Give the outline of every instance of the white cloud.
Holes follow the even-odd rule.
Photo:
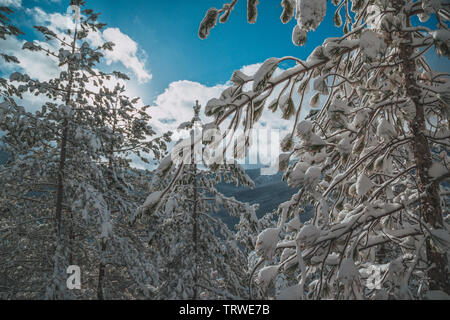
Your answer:
[[[181,123],[192,120],[193,112],[193,106],[196,100],[204,107],[210,99],[219,97],[223,91],[230,86],[229,82],[212,86],[207,86],[201,83],[184,80],[171,83],[165,91],[156,98],[148,112],[153,117],[151,124],[157,133],[161,134],[168,131],[175,131]],[[135,74],[140,83],[150,80],[152,76],[145,68],[145,59],[138,58],[139,46],[130,37],[124,34],[117,28],[109,28],[100,33],[92,33],[87,40],[94,46],[98,45],[106,41],[112,41],[116,43],[115,51],[106,54],[106,63],[121,63],[129,70]],[[2,50],[9,54],[14,55],[21,61],[20,67],[31,77],[44,81],[58,76],[59,71],[53,59],[44,55],[21,50],[23,42],[12,37],[2,42]],[[27,9],[27,13],[31,15],[38,24],[44,24],[53,31],[59,34],[68,28],[73,28],[73,22],[69,15],[64,15],[57,13],[47,13],[38,7],[33,9]],[[266,108],[255,129],[280,129],[281,138],[287,134],[288,130],[292,130],[293,120],[283,120],[280,111],[273,113]],[[136,81],[127,82],[128,95],[132,97],[145,95],[141,91],[143,86],[138,86]],[[258,70],[261,64],[242,66],[241,71],[251,76]],[[43,101],[27,97],[25,103],[32,109]],[[282,87],[280,84],[268,99],[266,105],[278,96]],[[308,105],[309,97],[304,100],[304,106],[300,119],[304,117],[310,109]],[[204,123],[212,122],[214,119],[206,117],[202,108],[201,116]],[[295,105],[298,106],[300,98],[296,92],[294,98]],[[274,75],[283,72],[279,68]],[[12,68],[4,64],[1,68]],[[248,85],[244,90],[249,90]]]
[[[25,10],[28,15],[31,15],[35,22],[40,25],[46,25],[48,28],[56,33],[60,33],[68,29],[68,28],[73,29],[75,26],[68,9],[68,11],[65,15],[58,13],[48,13],[38,7],[34,7],[33,9],[28,8]]]
[[[128,36],[124,34],[117,28],[108,28],[103,31],[103,38],[107,41],[114,42],[116,45],[113,51],[106,54],[107,62],[109,65],[113,62],[120,62],[127,68],[134,72],[140,82],[146,82],[152,79],[152,75],[146,70],[145,65],[146,59],[139,59],[137,55],[138,53],[138,44],[134,41]]]
[[[230,83],[207,86],[197,82],[187,81],[178,81],[170,84],[168,88],[160,95],[157,98],[149,110],[149,114],[153,117],[151,124],[159,134],[169,131],[175,131],[181,123],[192,120],[193,112],[193,106],[196,100],[204,107],[210,99],[219,97],[223,91],[231,85]],[[256,153],[259,153],[259,158],[264,164],[275,160],[271,150],[270,142],[267,138],[262,140],[262,135],[266,134],[270,136],[270,130],[276,130],[280,139],[284,138],[287,134],[291,132],[294,120],[284,120],[280,110],[274,113],[266,108],[260,120],[255,126],[255,130],[269,130],[269,132],[265,131],[256,132],[258,138],[254,142],[259,144],[258,150],[255,148],[251,149],[250,159],[255,160],[258,158]],[[245,66],[239,70],[250,76],[254,75],[262,64],[254,64]],[[309,100],[309,96],[304,99],[300,120],[308,114],[310,108],[308,104]],[[280,94],[283,85],[279,85],[267,100],[266,106]],[[212,122],[214,119],[204,116],[204,108],[201,110],[201,118],[204,123]],[[293,97],[296,107],[300,102],[300,96],[295,89]],[[246,85],[243,91],[250,90],[251,85]],[[275,72],[275,76],[280,74],[283,70],[279,69]],[[178,136],[173,137],[176,140]]]
[[[119,28],[108,28],[100,32],[91,32],[87,39],[93,46],[98,46],[106,42],[115,42],[114,50],[105,52],[106,63],[109,65],[113,63],[121,63],[125,68],[133,73],[137,77],[139,82],[144,83],[149,81],[152,77],[146,67],[146,54],[144,50],[140,49],[138,44],[127,35],[121,32]],[[52,31],[61,35],[68,29],[73,29],[75,26],[71,16],[70,9],[66,14],[54,13],[47,13],[38,7],[25,11],[32,16],[36,23],[47,26]]]
[[[158,121],[157,125],[166,130],[175,130],[179,124],[190,120],[193,115],[193,106],[197,99],[204,108],[210,99],[219,97],[223,91],[231,85],[230,83],[220,84],[213,86],[207,86],[197,82],[184,80],[180,81],[172,82],[166,90],[162,94],[158,96],[150,110],[153,118]],[[282,129],[289,125],[288,121],[281,119],[281,114],[278,110],[275,114],[266,109],[258,125],[262,128]],[[254,75],[261,65],[261,63],[243,67],[239,70],[250,76]],[[266,105],[278,96],[283,85],[279,85],[268,99]],[[214,120],[206,117],[202,111],[202,120],[206,122],[210,122]],[[293,97],[297,104],[299,103],[298,93]],[[281,68],[275,72],[275,76],[281,73]],[[249,90],[250,85],[245,85],[244,91]]]
[[[22,5],[22,0],[0,0],[0,6],[15,7],[21,7]]]
[[[193,107],[197,99],[203,107],[211,99],[219,96],[228,86],[219,84],[215,86],[209,87],[197,82],[184,80],[171,83],[167,89],[161,94],[157,98],[148,112],[153,118],[152,124],[158,132],[174,131],[182,123],[191,120],[194,114]],[[207,119],[203,112],[201,114],[202,120],[211,122],[213,119]]]
[[[19,67],[32,78],[41,80],[42,81],[48,81],[49,79],[57,77],[59,73],[57,66],[58,64],[55,58],[27,50],[22,50],[22,47],[25,41],[19,40],[13,37],[8,37],[7,39],[2,41],[2,51],[7,54],[12,55],[18,58],[20,62]],[[18,66],[14,64],[8,64],[3,62],[1,63],[3,71],[11,71]]]

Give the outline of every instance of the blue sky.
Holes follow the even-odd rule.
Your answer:
[[[247,65],[263,62],[269,57],[292,55],[303,59],[307,57],[314,47],[322,43],[324,37],[338,36],[340,32],[332,23],[332,17],[335,6],[329,5],[327,16],[317,31],[309,34],[308,43],[303,47],[295,47],[291,41],[291,33],[295,23],[294,18],[288,25],[283,25],[279,19],[282,9],[279,1],[261,1],[257,24],[251,25],[246,22],[246,0],[239,1],[228,22],[215,28],[208,39],[200,40],[197,35],[198,26],[208,8],[213,6],[220,8],[225,0],[199,0],[191,1],[175,0],[169,1],[127,0],[87,0],[87,6],[101,13],[100,21],[107,23],[109,27],[118,28],[139,44],[138,56],[146,60],[146,66],[153,77],[145,86],[145,99],[155,100],[173,81],[186,80],[198,82],[210,86],[227,82],[233,71]],[[21,5],[25,8],[41,7],[45,12],[66,12],[68,0],[23,0]],[[435,67],[449,69],[448,59],[433,59]],[[22,13],[22,22],[29,21]]]
[[[235,69],[250,75],[254,74],[262,62],[271,57],[294,56],[305,60],[316,46],[322,44],[325,38],[339,36],[343,32],[333,25],[334,6],[329,2],[326,18],[316,31],[309,33],[306,45],[302,47],[295,47],[291,41],[295,19],[285,25],[279,20],[282,12],[281,0],[263,0],[258,7],[259,14],[257,24],[247,24],[246,0],[239,0],[227,23],[218,25],[205,41],[198,38],[198,27],[209,7],[221,8],[227,0],[173,0],[169,1],[143,0],[87,0],[87,7],[101,13],[99,21],[107,24],[107,28],[89,40],[93,46],[97,42],[113,41],[117,44],[113,53],[106,53],[105,62],[99,67],[105,71],[117,70],[129,74],[132,80],[127,83],[128,96],[142,98],[142,104],[150,105],[151,124],[157,133],[176,130],[178,125],[192,118],[194,101],[199,100],[204,107],[210,99],[219,97],[222,91],[229,85],[228,81]],[[59,72],[54,61],[44,55],[21,50],[24,40],[37,40],[32,25],[44,25],[61,34],[73,20],[67,12],[69,0],[0,0],[0,5],[12,5],[17,10],[12,19],[27,34],[21,39],[8,39],[2,42],[2,51],[17,56],[21,62],[18,70],[44,81],[58,76]],[[281,137],[285,136],[292,123],[282,119],[281,114],[266,111],[255,129],[279,129]],[[449,58],[438,58],[431,50],[426,56],[434,69],[443,72],[450,72]],[[30,96],[21,101],[30,111],[41,108],[45,98]],[[0,76],[15,71],[11,66],[6,65],[0,61]],[[437,21],[430,19],[426,26],[434,29]],[[301,118],[309,112],[309,106],[303,106]],[[205,122],[213,121],[203,116]]]
[[[207,9],[213,6],[220,8],[224,2],[223,0],[168,1],[126,0],[87,0],[88,6],[101,13],[100,21],[107,23],[109,27],[117,27],[139,44],[140,49],[139,56],[147,58],[146,65],[153,76],[152,80],[146,85],[147,97],[154,99],[166,89],[170,83],[179,80],[187,80],[199,82],[210,86],[227,81],[234,70],[239,69],[243,66],[265,61],[268,57],[292,55],[305,59],[313,48],[322,42],[324,36],[337,36],[340,32],[330,24],[331,19],[326,19],[314,35],[312,34],[306,46],[300,48],[293,45],[291,41],[291,33],[296,21],[283,25],[279,20],[282,10],[279,1],[260,1],[258,22],[252,26],[246,22],[246,1],[239,1],[228,22],[215,28],[207,40],[199,40],[197,33],[198,27]],[[41,7],[46,12],[66,12],[68,1],[55,2],[51,1],[24,0],[21,5],[25,8]],[[25,15],[21,14],[22,20],[28,22]],[[32,31],[23,26],[27,33]],[[332,15],[331,9],[328,15]]]
[[[225,0],[166,1],[144,0],[87,0],[87,7],[101,13],[99,20],[107,24],[107,29],[101,36],[102,40],[113,41],[117,43],[115,54],[107,59],[110,64],[101,66],[106,71],[113,69],[128,73],[134,79],[129,83],[130,95],[142,97],[144,103],[155,107],[151,113],[157,121],[160,131],[172,129],[167,124],[175,125],[190,120],[192,113],[192,106],[197,98],[204,106],[210,98],[218,97],[235,70],[241,69],[250,73],[256,71],[258,64],[271,57],[294,56],[305,60],[314,48],[322,43],[326,37],[339,36],[342,32],[331,23],[335,8],[330,2],[328,7],[327,16],[317,30],[308,34],[307,45],[298,48],[292,44],[291,38],[292,30],[296,23],[295,19],[285,25],[280,22],[281,9],[280,0],[263,0],[258,7],[259,14],[257,23],[252,25],[247,23],[246,14],[246,0],[240,0],[226,24],[219,24],[211,33],[207,40],[198,39],[198,27],[206,11],[211,7],[221,8]],[[67,11],[69,0],[0,0],[0,4],[11,3],[16,5],[15,21],[26,33],[25,38],[29,40],[37,38],[31,26],[38,24],[58,26],[61,31],[61,23]],[[36,60],[36,55],[30,57],[20,52],[23,69],[32,76],[52,75],[51,63],[44,61],[45,57]],[[432,65],[437,70],[450,73],[450,64],[447,58],[438,58],[433,52],[427,54]],[[287,124],[269,112],[265,121],[273,121],[272,125],[279,128]],[[3,45],[13,53],[21,47],[20,43],[7,43]],[[437,22],[431,19],[427,24],[432,29]],[[0,68],[0,73],[11,70]],[[33,101],[38,108],[39,101]]]
[[[102,13],[103,18],[119,26],[121,30],[132,37],[145,49],[149,56],[148,62],[154,77],[152,89],[158,93],[165,89],[169,83],[180,79],[200,82],[206,85],[214,85],[228,80],[233,71],[247,65],[262,62],[269,57],[276,56],[293,55],[304,57],[313,45],[313,41],[305,48],[296,48],[291,41],[291,32],[294,25],[294,20],[288,25],[281,24],[279,18],[282,9],[277,1],[261,1],[258,24],[252,25],[248,24],[246,20],[246,1],[240,1],[232,14],[228,23],[215,28],[208,39],[200,40],[197,35],[198,27],[207,9],[212,6],[220,8],[224,1],[220,0],[175,1],[115,0],[112,7],[110,1],[104,0],[95,1],[95,5]],[[324,24],[323,31],[330,30],[337,35],[337,31]]]

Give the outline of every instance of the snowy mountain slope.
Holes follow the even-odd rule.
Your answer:
[[[251,169],[245,171],[252,179],[255,183],[255,189],[245,188],[236,188],[235,185],[222,183],[217,186],[217,189],[225,195],[229,197],[235,197],[238,201],[247,202],[251,204],[259,204],[259,210],[257,210],[257,215],[259,219],[266,213],[276,210],[280,204],[289,200],[298,190],[290,188],[282,179],[282,173],[270,176],[262,176],[259,169]],[[231,227],[238,221],[234,218],[219,212],[219,216]],[[307,214],[302,216],[302,221],[309,220],[312,215],[311,210],[307,210]]]

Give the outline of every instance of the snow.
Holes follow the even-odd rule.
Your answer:
[[[166,172],[173,164],[173,162],[171,156],[168,156],[163,159],[158,167],[157,171],[160,172]]]
[[[390,122],[383,118],[379,120],[379,123],[377,127],[377,136],[378,136],[386,141],[391,139],[397,136],[397,134],[394,128]]]
[[[296,250],[292,248],[285,248],[282,253],[280,257],[280,263],[282,263],[284,262],[295,254]]]
[[[288,183],[289,186],[294,188],[304,183],[306,170],[308,169],[310,165],[308,163],[304,162],[298,162],[295,166],[292,172],[289,174]]]
[[[368,14],[367,21],[369,27],[373,29],[379,29],[381,24],[382,24],[383,16],[379,7],[380,6],[374,5],[370,5],[367,9]],[[387,15],[391,15],[389,14],[384,14]]]
[[[338,265],[340,256],[336,253],[331,253],[327,258],[326,260],[326,264],[329,265],[334,265],[332,266]]]
[[[348,107],[347,104],[342,98],[337,97],[335,98],[334,98],[332,103],[331,103],[329,108],[328,111],[330,114],[335,113],[340,113],[345,114]]]
[[[327,4],[327,0],[297,0],[297,9],[296,18],[298,26],[308,31],[311,30],[316,30],[317,28],[323,20],[326,14]]]
[[[286,289],[281,290],[277,297],[277,300],[301,300],[302,295],[301,294],[301,286],[297,284],[293,286],[285,288]]]
[[[322,146],[326,145],[326,142],[321,139],[317,134],[313,133],[312,133],[307,141],[304,141],[310,146]]]
[[[258,281],[262,286],[266,288],[272,283],[276,276],[278,272],[279,268],[279,266],[268,266],[261,269],[258,274]]]
[[[256,23],[258,14],[257,7],[258,3],[259,5],[259,0],[248,0],[247,3],[248,17],[248,21],[251,25],[252,24]]]
[[[98,137],[93,134],[89,133],[88,132],[87,136],[89,140],[89,145],[93,151],[93,152],[97,152],[100,148],[101,147],[101,143],[98,138]]]
[[[238,70],[234,72],[230,81],[232,82],[236,85],[238,85],[242,84],[251,80],[251,77],[248,76],[241,71],[239,70]]]
[[[154,192],[148,196],[146,200],[143,205],[143,209],[148,209],[152,208],[156,205],[157,205],[160,200],[163,193],[162,191],[156,191],[158,192]]]
[[[211,123],[204,124],[202,128],[203,134],[203,140],[207,143],[215,142],[214,145],[215,145],[221,141],[220,139],[215,139],[220,141],[214,141],[215,136],[216,134],[220,134],[220,132],[219,127],[214,123],[216,122],[211,122]]]
[[[191,124],[191,122],[184,122],[180,124],[177,129],[180,130],[184,130],[188,128]]]
[[[291,155],[290,153],[283,153],[279,155],[278,163],[280,172],[283,172],[288,168]]]
[[[167,202],[165,208],[165,214],[168,215],[174,212],[174,211],[177,207],[177,200],[175,198],[171,197],[170,197]]]
[[[279,101],[279,105],[280,109],[283,113],[287,113],[286,112],[289,107],[289,102],[290,98],[291,98],[289,93],[287,93],[280,97]]]
[[[297,235],[296,240],[296,241],[299,245],[300,246],[308,246],[314,243],[319,236],[320,235],[320,231],[315,225],[311,224],[306,224],[308,225],[304,225]]]
[[[442,244],[444,248],[449,249],[450,247],[450,233],[448,230],[444,229],[432,229],[430,231],[433,237],[437,239],[434,240],[436,240]]]
[[[338,279],[345,285],[349,285],[358,277],[359,273],[357,268],[353,260],[349,258],[345,258],[342,262],[338,272]]]
[[[450,41],[450,30],[441,29],[430,32],[430,33],[436,41],[441,41],[447,43]]]
[[[219,10],[215,8],[210,8],[207,12],[205,16],[200,25],[199,32],[199,36],[202,40],[208,37],[212,28],[214,28],[217,24],[217,23],[219,16]]]
[[[280,18],[283,24],[285,24],[289,22],[293,17],[295,13],[296,1],[297,0],[282,0],[281,5],[283,8],[283,12],[281,17]]]
[[[312,133],[313,125],[311,121],[306,120],[301,122],[297,125],[297,133],[299,137],[306,137],[310,135]]]
[[[309,168],[308,169],[305,173],[305,183],[304,181],[305,186],[313,187],[319,182],[321,175],[321,168],[317,166],[313,166]]]
[[[351,139],[348,135],[340,141],[337,146],[337,148],[339,152],[341,155],[345,155],[350,154],[352,150]]]
[[[296,231],[297,231],[301,228],[302,224],[298,216],[295,216],[294,218],[287,223],[287,232]]]
[[[104,221],[101,226],[101,238],[105,239],[109,238],[109,237],[112,232],[112,225],[110,221],[108,220],[109,221]]]
[[[430,168],[428,172],[429,177],[433,178],[431,179],[436,179],[441,177],[448,173],[449,173],[449,169],[441,163],[437,162],[434,162]]]
[[[271,259],[273,256],[275,252],[279,236],[280,230],[279,228],[269,228],[260,233],[257,239],[257,240],[255,248],[258,253],[262,256],[268,258],[266,259]]]
[[[225,106],[225,102],[216,98],[212,98],[214,99],[209,100],[206,106],[205,110],[205,114],[209,116],[212,115],[218,111],[218,109],[223,108],[221,107]]]
[[[314,90],[319,92],[322,94],[328,94],[328,89],[326,81],[324,77],[320,77],[316,79],[315,79],[313,83],[313,88]]]
[[[269,58],[264,62],[255,74],[254,77],[253,87],[253,91],[258,92],[264,89],[265,86],[267,82],[273,74],[277,68],[279,63],[279,59],[277,58]]]
[[[301,121],[297,126],[297,136],[302,139],[305,143],[306,144],[310,146],[320,146],[325,145],[325,142],[316,134],[312,131],[313,129],[313,125],[311,121]]]
[[[362,33],[360,40],[360,47],[364,54],[372,59],[377,57],[379,53],[381,53],[386,47],[386,45],[384,41],[380,37],[378,34],[371,30],[367,30]]]
[[[298,46],[302,46],[306,43],[307,39],[307,32],[298,25],[296,25],[293,30],[292,37],[292,41],[294,45]]]
[[[370,191],[374,184],[373,183],[366,175],[362,174],[358,177],[356,184],[356,191],[359,196],[362,197],[364,196]]]
[[[336,38],[329,38],[325,40],[323,46],[323,51],[324,55],[331,58],[337,52],[336,50],[342,46],[336,42]]]

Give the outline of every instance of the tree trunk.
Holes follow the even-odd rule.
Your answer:
[[[106,276],[106,265],[102,260],[99,265],[99,273],[97,287],[97,296],[98,300],[105,300],[103,289],[104,291],[104,283]],[[109,177],[110,181],[108,187],[110,190],[113,186],[113,179],[114,161],[113,163],[114,155],[114,142],[112,142],[110,148],[108,163]],[[112,130],[112,135],[114,136],[116,132],[117,120],[117,110],[113,108],[113,112],[114,120]],[[107,240],[103,238],[101,248],[102,259],[107,249]],[[117,96],[116,104],[116,108],[118,108],[119,97]]]
[[[61,144],[60,151],[60,156],[58,172],[57,185],[56,208],[55,212],[56,226],[57,237],[58,241],[61,239],[62,233],[62,206],[64,190],[64,174],[66,158],[67,141],[68,129],[68,121],[64,119],[63,127],[63,131]],[[70,88],[68,94],[70,96]]]
[[[195,156],[194,149],[191,150],[192,154],[193,178],[194,197],[193,202],[194,200],[193,211],[193,234],[194,256],[195,261],[194,270],[194,277],[193,300],[198,300],[198,286],[197,288],[198,282],[198,200],[197,177],[197,166],[195,162]]]
[[[106,267],[105,263],[101,262],[100,261],[99,268],[99,272],[97,290],[97,296],[98,300],[104,300],[104,294],[103,289],[104,291],[104,285],[103,287],[106,271]],[[106,240],[104,240],[102,241],[101,250],[103,254],[106,250]]]
[[[57,191],[55,209],[56,238],[56,248],[60,245],[64,246],[63,232],[62,215],[64,192],[64,174],[67,155],[67,145],[69,125],[67,117],[63,120],[63,129],[60,148],[60,152],[59,165],[57,175]],[[70,76],[67,92],[67,96],[65,102],[67,106],[70,103],[71,99],[73,80],[73,72],[70,65],[68,65],[68,69]],[[61,257],[57,257],[55,261],[54,269],[58,273],[63,272],[64,266],[58,265]],[[72,47],[72,54],[75,53],[77,34],[77,27],[76,25]],[[63,289],[56,285],[56,292],[57,292]],[[64,274],[58,274],[58,277],[64,278]],[[59,255],[58,249],[55,250],[55,255]],[[69,258],[72,262],[72,257]]]
[[[439,192],[439,183],[433,183],[429,177],[428,172],[432,164],[432,157],[429,143],[423,132],[426,128],[424,106],[420,100],[421,91],[416,82],[415,76],[417,72],[415,60],[409,58],[414,54],[414,49],[411,44],[413,39],[411,32],[404,32],[401,36],[405,41],[400,45],[399,56],[402,61],[400,67],[402,82],[406,96],[409,97],[414,104],[416,113],[414,119],[409,123],[409,127],[414,138],[412,144],[413,151],[415,162],[418,191],[419,195],[425,195],[420,201],[421,219],[434,229],[443,228],[443,218]],[[450,294],[450,284],[448,274],[448,263],[446,253],[441,253],[431,239],[428,237],[426,244],[427,259],[431,267],[428,272],[430,290],[440,290]],[[404,4],[404,0],[393,1],[398,11]],[[407,18],[406,25],[410,26],[409,18]]]
[[[58,241],[60,239],[62,231],[62,207],[64,192],[64,173],[66,160],[67,146],[68,133],[68,129],[69,124],[67,118],[63,121],[63,130],[60,149],[60,155],[58,172],[57,185],[56,207],[55,214],[57,234]],[[67,106],[70,103],[71,99],[73,80],[73,73],[69,63],[68,70],[70,75],[70,79],[68,85],[67,96],[65,102]],[[72,54],[75,54],[77,35],[77,25],[75,28],[74,37],[72,45]]]

